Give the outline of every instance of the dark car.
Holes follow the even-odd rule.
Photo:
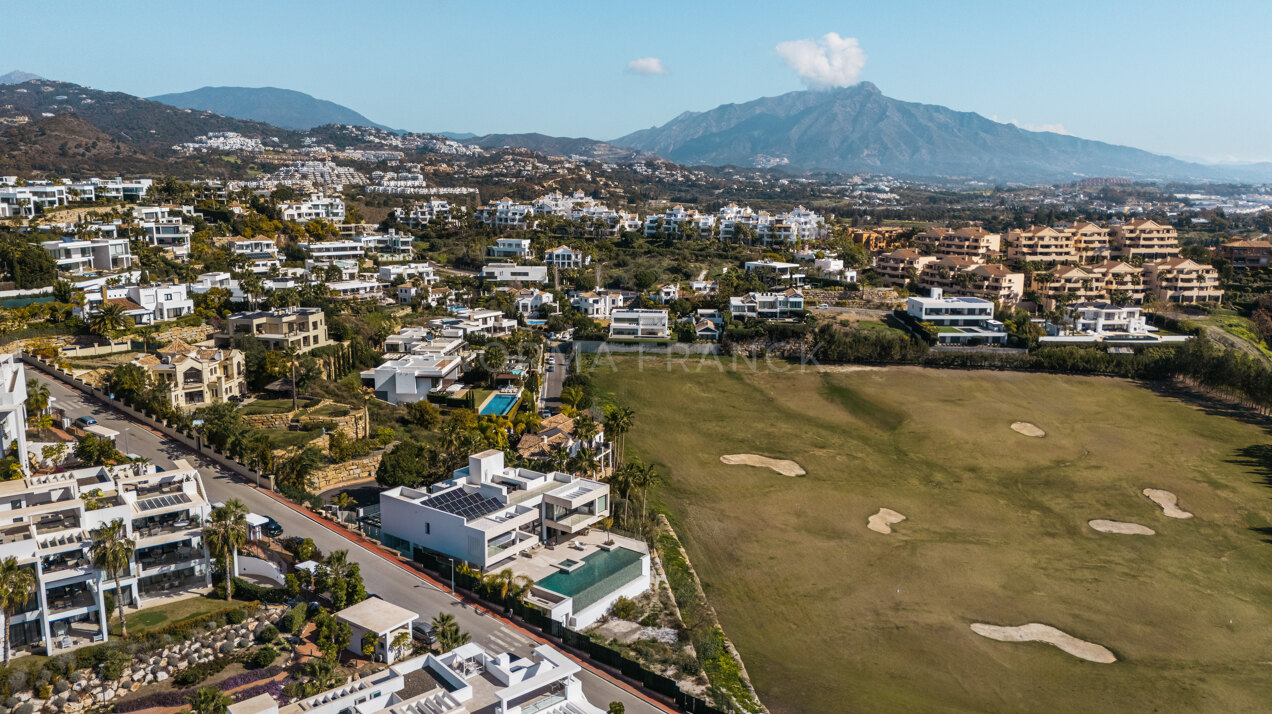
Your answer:
[[[416,621],[412,627],[413,633],[416,637],[427,645],[434,645],[435,639],[433,629],[429,623]]]
[[[272,518],[268,518],[267,522],[262,527],[262,533],[268,537],[275,538],[280,537],[284,531],[282,526],[277,521]]]
[[[82,416],[74,420],[74,424],[78,427],[82,428],[98,424],[98,422],[93,416]]]

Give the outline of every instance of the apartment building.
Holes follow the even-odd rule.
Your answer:
[[[45,241],[40,244],[54,260],[59,271],[72,274],[80,274],[93,271],[109,271],[126,269],[133,266],[133,258],[128,240],[121,238],[100,238],[89,240],[67,237],[56,241]]]
[[[277,246],[273,240],[263,239],[236,240],[230,243],[230,248],[233,255],[242,257],[249,261],[249,267],[252,272],[259,274],[267,273],[273,268],[281,268],[281,263]]]
[[[510,259],[528,259],[533,257],[530,239],[516,238],[498,238],[493,246],[488,249],[488,255],[492,257]]]
[[[524,282],[546,283],[548,279],[548,270],[546,266],[531,266],[508,263],[492,263],[483,266],[480,276],[483,280],[493,282]]]
[[[402,486],[380,493],[382,534],[385,545],[410,554],[416,548],[461,560],[485,572],[538,544],[565,541],[610,515],[609,485],[605,483],[560,472],[543,473],[524,468],[505,467],[503,451],[493,449],[469,456],[468,465],[455,471],[451,479],[436,484],[427,492]]]
[[[395,215],[398,220],[406,224],[413,229],[418,229],[435,221],[446,222],[451,219],[451,207],[446,200],[433,198],[427,201],[414,202],[408,211],[401,208],[395,210]]]
[[[422,327],[408,327],[400,329],[397,334],[385,338],[385,354],[435,354],[441,356],[459,355],[461,349],[465,343],[461,338],[438,338],[431,329]]]
[[[1001,234],[991,233],[979,227],[965,227],[954,230],[942,230],[935,237],[930,231],[927,235],[937,238],[935,251],[938,256],[961,258],[978,263],[985,263],[1001,254]]]
[[[176,216],[141,222],[139,226],[144,233],[145,240],[152,246],[160,247],[171,251],[174,258],[183,262],[189,257],[190,243],[194,229],[192,225],[184,224],[183,218]]]
[[[329,263],[336,260],[351,260],[358,261],[362,259],[367,251],[361,240],[333,240],[308,243],[300,243],[299,247],[307,251],[314,261],[322,263]]]
[[[1059,302],[1065,301],[1069,304],[1089,302],[1106,298],[1103,275],[1087,268],[1075,265],[1060,265],[1049,271],[1037,272],[1032,275],[1032,289],[1038,293],[1045,309],[1054,309]]]
[[[1243,270],[1259,269],[1272,265],[1272,242],[1265,239],[1231,241],[1221,245],[1215,251],[1218,256],[1229,261],[1234,269]]]
[[[729,310],[734,319],[747,319],[776,320],[801,315],[804,309],[804,295],[798,289],[791,289],[781,292],[752,292],[740,297],[730,297]]]
[[[853,241],[860,244],[869,252],[873,254],[895,251],[904,248],[904,228],[893,226],[880,226],[873,228],[850,228],[847,232],[848,237]]]
[[[328,282],[326,284],[332,298],[346,300],[377,300],[384,297],[384,291],[387,285],[375,280],[354,279]]]
[[[608,319],[613,311],[621,308],[628,304],[630,297],[621,292],[612,290],[577,292],[571,299],[571,305],[587,316],[596,319]]]
[[[937,256],[925,256],[916,250],[908,248],[902,248],[889,253],[877,256],[874,261],[874,267],[876,272],[885,284],[895,286],[904,286],[912,280],[917,280],[927,265],[938,260]]]
[[[1144,264],[1144,279],[1148,289],[1160,300],[1173,303],[1192,303],[1220,301],[1224,294],[1219,285],[1219,278],[1217,270],[1211,266],[1200,264],[1185,258],[1172,258]]]
[[[1108,260],[1086,268],[1100,277],[1104,291],[1104,299],[1113,300],[1118,293],[1125,293],[1126,302],[1133,304],[1139,304],[1143,302],[1145,291],[1142,268],[1138,268],[1122,261]]]
[[[64,185],[42,184],[29,184],[25,186],[16,186],[0,185],[0,206],[8,207],[5,216],[18,216],[30,218],[42,211],[52,208],[67,205],[69,198],[68,188]]]
[[[463,338],[471,334],[501,335],[508,334],[517,327],[517,321],[505,317],[501,311],[488,309],[452,308],[452,316],[431,319],[429,325],[436,333],[448,338]]]
[[[525,230],[529,228],[531,218],[534,213],[534,207],[529,204],[520,204],[506,197],[496,201],[492,201],[485,206],[477,209],[474,215],[478,220],[498,230]]]
[[[434,267],[431,263],[410,263],[408,264],[382,265],[379,269],[378,277],[382,281],[391,283],[400,278],[411,281],[417,278],[425,285],[433,285],[441,279],[436,275]]]
[[[401,404],[426,400],[430,392],[444,389],[458,381],[464,362],[457,356],[441,356],[434,354],[411,354],[400,359],[387,360],[377,367],[360,372],[364,386],[373,389],[376,397],[391,404]]]
[[[426,654],[397,662],[380,671],[281,707],[268,693],[229,706],[228,714],[483,714],[605,714],[605,710],[590,702],[583,690],[579,675],[582,669],[575,661],[546,645],[536,645],[528,658],[509,652],[493,654],[471,641],[443,654]],[[414,612],[392,606],[386,615],[376,611],[374,621],[394,622]],[[355,636],[351,643],[360,646],[360,637]],[[386,651],[384,657],[392,663],[392,656]],[[376,639],[391,642],[387,635]]]
[[[147,600],[210,586],[211,568],[198,525],[209,516],[211,509],[198,471],[182,460],[172,469],[159,471],[156,466],[132,464],[110,468],[97,467],[0,482],[0,558],[14,557],[35,576],[36,588],[28,602],[6,618],[11,647],[50,656],[67,648],[108,639],[105,597],[108,593],[129,608],[145,607]],[[127,570],[121,573],[118,591],[113,577],[93,567],[86,551],[96,528],[122,520],[126,536],[136,541],[136,550]]]
[[[789,212],[778,214],[771,223],[770,238],[764,242],[773,242],[791,244],[799,242],[812,242],[823,236],[824,230],[824,218],[812,211],[802,206],[798,206]]]
[[[0,452],[7,453],[13,449],[24,471],[29,467],[26,437],[27,410],[24,403],[28,396],[26,377],[24,366],[13,353],[0,353]]]
[[[100,311],[102,304],[112,303],[120,306],[126,316],[136,325],[147,325],[171,320],[194,314],[194,304],[189,294],[190,286],[186,284],[156,284],[152,285],[133,285],[109,287],[103,286],[97,293],[85,293],[84,304],[73,309],[75,315],[86,318]]]
[[[1007,234],[1007,256],[1009,260],[1054,264],[1077,264],[1079,255],[1075,249],[1073,235],[1047,226],[1032,226],[1025,230],[1010,229]]]
[[[691,228],[696,227],[700,235],[705,237],[710,236],[716,221],[714,216],[696,211],[690,211],[676,205],[661,214],[653,214],[647,215],[644,224],[644,232],[647,237],[658,235],[660,231],[665,234],[680,235],[686,232]]]
[[[1085,264],[1103,262],[1110,258],[1110,230],[1090,222],[1080,222],[1071,227],[1066,231],[1072,236],[1074,248],[1079,257],[1079,261]]]
[[[563,269],[572,269],[583,268],[591,263],[591,257],[581,251],[577,251],[565,245],[562,245],[544,252],[544,264],[550,267],[557,267]]]
[[[333,344],[329,338],[323,310],[319,308],[290,307],[276,310],[239,313],[228,316],[225,325],[225,332],[215,335],[216,345],[224,347],[230,346],[233,338],[242,335],[253,335],[263,342],[267,350],[285,350],[292,345],[302,352]]]
[[[670,340],[668,311],[655,309],[618,309],[611,312],[609,335],[610,339]]]
[[[204,406],[247,395],[245,375],[245,357],[240,350],[197,348],[179,339],[175,339],[152,355],[143,355],[132,361],[153,376],[165,388],[171,405],[181,411],[187,413]]]
[[[1002,264],[976,264],[964,271],[963,277],[955,281],[955,294],[978,297],[1011,305],[1019,302],[1024,293],[1025,277],[1023,273],[1013,272]]]
[[[938,330],[937,341],[939,345],[974,345],[981,344],[1002,345],[1006,343],[1005,325],[994,319],[994,304],[987,300],[971,297],[945,297],[940,289],[933,289],[930,297],[910,296],[907,300],[907,313],[919,320],[934,324]]]
[[[414,256],[413,236],[406,234],[400,234],[391,229],[387,234],[372,234],[361,236],[359,240],[362,244],[365,254],[378,255],[384,260],[411,260]]]
[[[641,230],[642,223],[638,214],[614,210],[600,205],[590,205],[575,209],[571,214],[570,219],[595,225],[603,224],[609,227],[604,232],[609,236],[616,236],[623,232],[635,232]]]
[[[311,194],[307,201],[280,203],[279,210],[282,220],[302,223],[306,223],[313,220],[325,220],[335,223],[343,222],[346,216],[346,207],[342,199],[337,196],[327,196],[321,193]]]
[[[1131,261],[1139,258],[1145,263],[1177,258],[1179,254],[1179,248],[1177,231],[1173,226],[1163,225],[1148,219],[1131,221],[1111,229],[1111,240],[1115,246],[1114,253],[1120,260]]]

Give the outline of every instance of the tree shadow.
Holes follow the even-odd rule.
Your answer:
[[[1261,482],[1265,485],[1272,487],[1272,444],[1256,444],[1238,449],[1235,453],[1233,458],[1227,459],[1226,462],[1243,468],[1260,478]]]
[[[1272,527],[1253,527],[1248,529],[1265,537],[1262,540],[1266,543],[1272,544]]]
[[[1170,382],[1160,381],[1142,382],[1142,385],[1160,396],[1173,399],[1197,408],[1207,414],[1232,419],[1261,428],[1267,433],[1272,434],[1272,416],[1261,414],[1255,410],[1220,396],[1208,394]]]

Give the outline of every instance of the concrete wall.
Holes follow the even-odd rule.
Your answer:
[[[250,556],[239,555],[236,564],[236,576],[251,575],[268,579],[282,587],[285,583],[285,575],[278,566],[271,562]]]
[[[93,346],[81,346],[69,345],[62,348],[61,351],[62,355],[68,358],[97,356],[131,351],[132,347],[131,340],[123,340],[116,342],[111,342],[105,345]]]
[[[641,575],[597,601],[581,612],[573,613],[572,618],[569,624],[572,629],[582,630],[594,623],[607,613],[615,601],[620,597],[635,598],[651,588],[652,584],[650,573],[650,559],[647,555],[642,561],[642,571]]]
[[[662,343],[656,342],[646,343],[585,341],[574,341],[574,350],[584,353],[594,353],[603,354],[608,353],[619,354],[628,353],[697,355],[711,355],[720,354],[720,346],[716,343],[690,343],[670,342]]]

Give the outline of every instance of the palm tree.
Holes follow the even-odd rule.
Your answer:
[[[643,525],[646,516],[647,492],[648,488],[661,482],[661,478],[654,466],[645,464],[640,459],[635,459],[628,464],[632,486],[640,490],[641,494],[640,521]]]
[[[92,542],[90,549],[90,558],[95,568],[110,574],[115,584],[115,591],[121,627],[121,636],[127,637],[127,631],[120,578],[120,572],[128,572],[136,546],[135,541],[128,536],[123,519],[116,519],[110,523],[104,524],[91,532]]]
[[[130,323],[124,313],[124,309],[120,304],[109,302],[103,302],[98,308],[97,312],[89,317],[89,330],[100,337],[109,331],[123,329]]]
[[[561,402],[573,408],[577,408],[578,404],[582,402],[585,396],[581,388],[577,386],[564,387],[560,395]]]
[[[0,562],[0,608],[3,612],[5,621],[2,635],[4,639],[4,665],[8,667],[11,656],[11,643],[9,622],[28,602],[36,587],[36,580],[31,568],[20,566],[16,558],[11,555]]]
[[[143,337],[143,352],[148,354],[148,349],[149,339],[158,332],[158,328],[152,325],[146,325],[138,328],[137,332]]]
[[[613,496],[619,498],[623,501],[624,509],[623,523],[630,528],[630,496],[632,488],[632,481],[630,471],[626,465],[611,471],[608,480]]]
[[[432,619],[431,623],[436,641],[442,653],[449,651],[469,641],[469,635],[460,630],[452,614],[446,613],[440,613]]]
[[[617,451],[616,456],[618,463],[623,463],[625,444],[625,436],[633,424],[635,414],[633,410],[625,406],[619,405],[610,405],[606,410],[605,415],[604,426],[615,446]]]
[[[226,600],[232,600],[233,558],[238,549],[244,546],[248,540],[248,530],[246,518],[247,508],[239,499],[231,499],[222,506],[213,510],[208,524],[202,531],[203,538],[214,557],[224,562],[226,583]]]
[[[496,573],[487,576],[483,582],[490,594],[498,594],[499,599],[506,602],[510,598],[516,600],[520,600],[533,584],[533,580],[523,575],[515,575],[511,569],[506,568]]]
[[[35,378],[31,378],[27,380],[27,389],[28,395],[25,402],[26,407],[29,414],[40,414],[48,408],[50,401],[50,392],[49,388],[46,384]]]
[[[333,501],[333,503],[341,513],[351,511],[356,504],[356,500],[352,498],[346,490],[337,495]]]
[[[187,696],[187,700],[191,706],[191,710],[197,714],[226,714],[230,705],[234,702],[233,698],[217,687],[206,686]]]
[[[288,345],[284,352],[290,363],[291,386],[292,398],[292,410],[297,411],[297,389],[296,378],[297,358],[299,354],[298,348],[294,345]]]

